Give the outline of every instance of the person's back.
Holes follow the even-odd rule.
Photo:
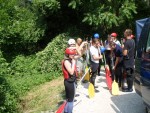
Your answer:
[[[124,67],[124,72],[126,73],[128,88],[122,91],[132,92],[133,90],[133,81],[134,67],[134,55],[135,43],[133,39],[131,38],[132,30],[130,29],[126,29],[124,33],[124,35],[126,38],[126,40],[124,44],[123,52],[124,58],[123,57]]]
[[[127,68],[134,68],[134,55],[135,49],[134,51],[135,47],[135,43],[133,39],[127,39],[124,45],[124,49],[128,50],[128,52],[127,56],[124,57],[124,66]]]

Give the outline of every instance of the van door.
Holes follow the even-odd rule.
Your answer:
[[[141,73],[140,71],[141,75],[141,91],[144,103],[148,106],[150,107],[150,28],[149,30],[149,34],[147,39],[146,50],[143,52],[141,62]],[[150,27],[150,22],[149,25]]]
[[[147,44],[150,28],[150,17],[145,23],[143,28],[142,29],[141,36],[140,34],[139,41],[137,38],[136,43],[137,41],[136,46],[136,51],[135,66],[135,76],[134,83],[135,89],[138,94],[142,96],[141,91],[141,78],[143,74],[141,74],[141,69],[142,69],[147,66],[144,65],[149,65],[144,63],[146,62],[144,58],[144,57],[148,55],[145,54],[146,50]]]

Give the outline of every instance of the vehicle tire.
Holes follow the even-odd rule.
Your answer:
[[[146,106],[145,111],[146,109],[146,113],[150,113],[150,108],[149,110]]]

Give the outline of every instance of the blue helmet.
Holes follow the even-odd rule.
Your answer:
[[[99,34],[97,33],[95,33],[94,36],[94,38],[99,38]]]

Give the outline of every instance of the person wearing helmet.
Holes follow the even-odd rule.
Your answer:
[[[123,57],[122,48],[120,46],[113,42],[110,43],[111,53],[111,58],[114,62],[114,64],[112,64],[112,71],[111,69],[112,77],[111,75],[112,79],[113,81],[115,77],[115,81],[118,82],[119,88],[121,88],[122,80],[122,76],[123,62]],[[113,73],[114,71],[114,75]]]
[[[99,39],[99,46],[99,50],[102,46],[103,47],[102,39],[101,41],[99,38],[100,38],[100,36],[97,32],[96,34],[95,32],[94,37],[96,39]],[[98,76],[100,76],[101,65],[102,63],[102,59],[99,59],[99,65],[98,69],[97,73],[98,71]]]
[[[117,40],[117,33],[113,32],[115,33],[111,33],[111,41],[112,41],[118,45],[121,46],[121,42],[120,44],[119,40]]]
[[[100,52],[99,45],[99,40],[96,38],[95,37],[92,41],[92,46],[90,48],[91,64],[91,67],[92,75],[90,79],[90,81],[93,85],[96,89],[95,82],[96,76],[98,72],[99,62],[100,59],[102,59],[102,56]]]
[[[80,58],[82,55],[82,50],[84,45],[88,43],[86,41],[82,42],[80,46],[78,46],[76,45],[76,41],[73,39],[69,39],[68,42],[68,47],[72,49],[76,50],[76,55],[73,57],[76,59]]]
[[[74,57],[76,53],[76,51],[75,50],[70,48],[66,48],[65,53],[65,57],[63,61],[62,59],[62,69],[64,77],[64,81],[65,91],[66,95],[67,103],[64,110],[64,113],[72,113],[73,108],[73,104],[75,93],[75,89],[76,85],[75,85],[77,73],[76,66],[76,59],[75,61]]]

